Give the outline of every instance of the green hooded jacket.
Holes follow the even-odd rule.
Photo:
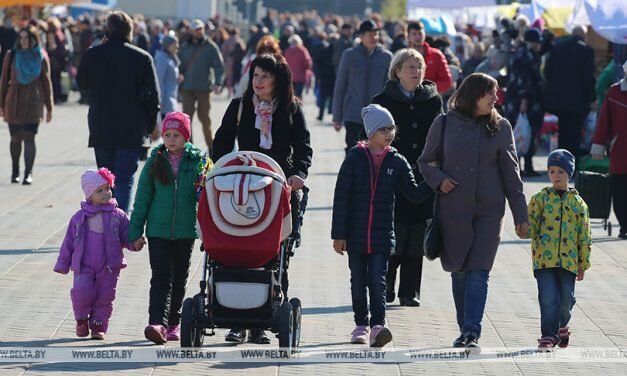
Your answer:
[[[144,226],[146,225],[145,236],[173,240],[198,238],[198,233],[196,229],[196,219],[198,200],[198,195],[204,182],[204,175],[212,165],[211,160],[204,157],[201,151],[190,143],[186,143],[176,179],[168,184],[163,184],[153,175],[152,168],[157,158],[163,158],[165,163],[169,167],[167,151],[163,143],[155,148],[146,162],[140,176],[129,227],[128,236],[129,243],[144,235]]]

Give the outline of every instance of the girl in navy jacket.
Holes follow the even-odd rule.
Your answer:
[[[360,143],[350,150],[340,169],[335,189],[333,210],[332,235],[334,250],[341,255],[346,251],[348,255],[351,274],[351,287],[352,303],[356,327],[352,333],[351,343],[365,344],[369,342],[371,347],[381,347],[391,341],[393,335],[385,326],[385,308],[386,274],[389,255],[394,248],[394,210],[395,192],[399,191],[410,201],[418,203],[431,197],[432,191],[425,183],[417,185],[410,166],[405,158],[390,146],[395,136],[396,129],[392,115],[384,108],[375,103],[363,108],[361,113],[368,141]],[[369,321],[367,290],[369,291],[371,317]]]

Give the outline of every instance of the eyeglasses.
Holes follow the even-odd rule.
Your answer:
[[[382,135],[386,135],[390,133],[396,132],[396,128],[397,129],[395,126],[389,126],[391,127],[386,127],[380,128],[376,131],[380,132]]]
[[[402,65],[401,69],[404,69],[410,71],[422,71],[423,69],[423,67],[419,65],[404,65],[406,64]]]

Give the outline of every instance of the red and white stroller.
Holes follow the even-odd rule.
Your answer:
[[[300,245],[300,230],[307,200],[307,190],[305,190],[293,232],[290,208],[290,191],[283,171],[272,158],[258,152],[233,152],[219,159],[206,177],[205,186],[199,201],[198,220],[202,235],[202,245],[205,252],[205,261],[200,293],[184,301],[181,320],[181,347],[201,347],[205,335],[214,335],[214,328],[231,328],[236,327],[268,330],[277,334],[280,348],[296,349],[300,344],[301,304],[299,298],[286,299],[282,287],[288,259],[294,248]],[[206,333],[205,329],[211,329],[211,333]]]

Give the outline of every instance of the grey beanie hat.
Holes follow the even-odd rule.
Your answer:
[[[178,42],[178,38],[175,36],[171,36],[173,35],[166,34],[162,39],[161,43],[162,45],[164,50],[166,50],[173,44]]]
[[[394,119],[390,112],[385,108],[377,104],[371,104],[361,109],[361,116],[363,120],[365,130],[368,138],[372,137],[378,129],[386,127],[395,125]]]

